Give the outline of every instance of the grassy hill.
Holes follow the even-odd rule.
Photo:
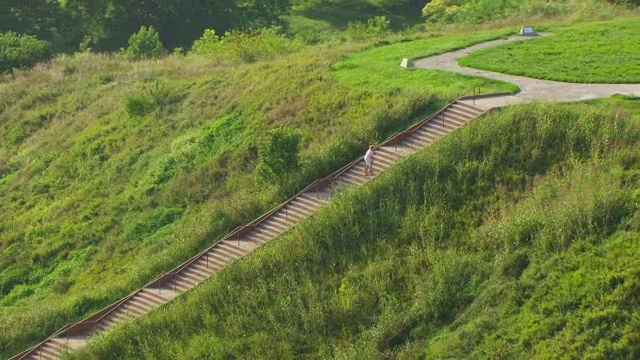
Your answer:
[[[558,349],[561,337],[585,337],[575,353],[588,350],[591,339],[604,338],[601,351],[622,356],[637,352],[628,328],[637,329],[637,314],[624,309],[637,304],[623,295],[636,285],[622,266],[596,275],[598,265],[618,252],[631,269],[635,248],[619,253],[637,234],[637,161],[635,124],[625,119],[639,118],[637,101],[621,97],[588,105],[519,108],[478,125],[413,159],[366,189],[351,192],[294,233],[228,269],[196,291],[129,328],[109,334],[77,357],[202,357],[267,355],[278,358],[293,355],[363,357],[383,355],[484,356],[476,350],[509,357],[536,348],[541,357]],[[77,320],[124,295],[177,264],[237,226],[251,220],[304,185],[360,155],[364,148],[436,109],[473,85],[480,84],[483,92],[517,91],[514,85],[433,71],[399,69],[400,59],[440,53],[514,33],[516,26],[496,29],[435,28],[355,41],[329,40],[271,60],[249,64],[221,62],[201,57],[173,55],[159,61],[128,62],[115,55],[81,54],[63,57],[0,81],[0,357],[10,356],[41,340],[66,323]],[[302,134],[301,169],[272,187],[257,182],[254,174],[259,155],[257,149],[273,127],[295,128]],[[555,273],[553,280],[571,273],[578,270],[597,284],[580,294],[585,306],[568,307],[550,329],[538,329],[539,303],[564,296],[556,282],[543,283],[541,273]],[[578,330],[553,337],[564,323],[580,327],[581,311],[595,307],[593,300],[610,278],[623,293],[598,304],[606,314],[619,307],[632,315],[615,320],[624,327],[588,335]],[[515,329],[530,320],[529,338],[513,338]],[[583,192],[595,194],[591,203],[580,196]],[[522,119],[540,118],[540,128]],[[569,223],[556,222],[547,214],[556,214]],[[498,313],[505,322],[488,324]],[[554,233],[565,239],[554,244]],[[577,280],[567,276],[565,287]],[[532,142],[521,150],[515,144]],[[205,309],[200,315],[186,309]],[[574,260],[574,268],[560,268]]]
[[[556,356],[606,358],[637,358],[640,354],[638,313],[640,214],[638,204],[640,189],[640,124],[630,119],[631,113],[609,111],[606,105],[527,105],[493,113],[405,161],[368,186],[341,194],[316,216],[277,241],[223,271],[193,291],[139,321],[106,334],[71,358],[294,358],[418,358],[548,358]]]
[[[87,54],[59,58],[49,65],[5,79],[0,85],[0,251],[0,295],[0,342],[3,356],[15,352],[66,324],[113,301],[185,259],[235,227],[249,221],[313,179],[325,175],[357,155],[370,143],[381,139],[441,106],[474,84],[481,83],[485,91],[515,91],[513,86],[499,82],[439,74],[438,88],[426,89],[418,82],[405,87],[355,87],[333,75],[332,66],[353,51],[371,46],[371,42],[318,45],[272,61],[236,65],[222,64],[199,57],[172,56],[159,61],[128,62],[114,56]],[[274,127],[296,128],[303,135],[302,168],[279,187],[257,184],[254,174],[258,146]],[[438,36],[424,40],[424,55],[500,36],[507,31],[484,33],[470,38]],[[397,73],[404,71],[394,64]]]

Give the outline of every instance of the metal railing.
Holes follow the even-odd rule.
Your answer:
[[[359,157],[326,177],[316,180],[289,199],[278,205],[246,225],[239,226],[213,244],[192,257],[167,273],[159,275],[144,286],[126,297],[119,300],[80,322],[67,324],[55,333],[40,343],[9,359],[12,360],[20,360],[32,353],[53,338],[63,334],[67,337],[81,334],[90,329],[124,303],[143,290],[157,287],[159,294],[163,286],[176,278],[179,273],[211,251],[223,241],[239,240],[245,235],[255,231],[256,227],[272,215],[309,190],[315,190],[318,198],[320,192],[332,184],[340,175],[353,168],[363,160]],[[375,149],[392,144],[397,150],[398,143],[414,134],[416,130],[442,113],[457,101],[472,92],[474,99],[479,93],[479,86],[474,86],[435,113],[428,117],[414,124],[402,132],[396,132],[378,145]],[[174,292],[178,291],[174,281]]]

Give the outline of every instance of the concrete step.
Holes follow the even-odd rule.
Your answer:
[[[197,285],[201,282],[201,280],[188,275],[181,272],[177,275],[176,276],[173,280],[175,284],[183,284],[191,287],[195,287]]]
[[[138,314],[141,316],[147,313],[152,310],[154,306],[150,304],[143,301],[139,301],[138,299],[134,297],[125,304],[125,308],[128,308],[129,310]]]
[[[472,104],[468,104],[463,102],[458,101],[453,104],[450,108],[454,109],[460,112],[463,112],[474,118],[484,113],[484,110],[478,107],[473,106]]]
[[[177,279],[173,279],[169,284],[171,287],[176,289],[181,292],[184,292],[189,290],[193,288],[193,286],[192,285],[185,282],[183,282]]]
[[[207,256],[208,253],[206,253],[197,260],[190,265],[190,267],[193,267],[203,273],[208,273],[210,276],[217,271],[225,266],[221,264],[217,264],[217,262],[209,260]]]
[[[301,194],[296,198],[302,201],[305,201],[313,206],[318,207],[319,207],[323,205],[328,201],[324,199],[330,197],[323,191],[319,191],[321,192],[309,192]]]
[[[303,200],[298,197],[295,198],[289,202],[288,206],[302,213],[304,213],[308,216],[315,214],[316,210],[318,206],[314,204],[310,204],[306,201]]]
[[[276,228],[280,230],[280,232],[284,232],[290,229],[291,225],[284,221],[285,220],[276,219],[275,217],[271,216],[263,221],[261,224],[262,225],[271,227]]]
[[[433,143],[435,140],[431,138],[418,133],[414,133],[408,140],[413,148],[418,149],[420,149],[429,145]]]
[[[307,216],[297,211],[291,210],[288,205],[280,210],[272,216],[273,219],[284,222],[292,226],[305,219]]]
[[[47,341],[43,344],[42,344],[36,353],[37,357],[34,357],[34,359],[42,358],[43,359],[58,359],[61,349],[58,345],[50,341]]]
[[[247,251],[240,247],[236,245],[231,241],[228,242],[226,241],[222,242],[218,242],[220,243],[215,247],[224,254],[227,254],[235,259],[242,257],[247,253]]]
[[[442,123],[438,122],[435,122],[429,125],[433,128],[436,128],[443,132],[447,132],[445,133],[448,134],[455,130],[459,128],[460,127],[453,127],[443,126]]]
[[[272,238],[268,233],[262,232],[258,232],[256,228],[256,231],[252,232],[249,234],[247,234],[247,239],[251,241],[260,245],[264,244],[270,241]]]
[[[349,170],[344,172],[338,176],[338,177],[351,184],[358,185],[364,184],[367,180],[368,179],[364,178],[363,169],[362,171],[356,170],[360,172],[356,173],[355,169],[351,169]]]
[[[184,276],[197,280],[198,282],[202,282],[204,280],[209,278],[210,276],[209,274],[203,273],[198,272],[196,268],[191,266],[187,266],[186,268],[182,269],[178,274]]]
[[[418,131],[427,131],[439,137],[442,137],[446,135],[450,132],[449,130],[444,128],[436,122],[431,122],[431,121],[428,123],[422,128]]]
[[[389,157],[385,156],[387,154],[382,153],[378,154],[377,152],[376,155],[374,158],[374,165],[377,163],[381,163],[386,165],[384,166],[390,167],[394,165],[395,159],[390,159]]]
[[[144,289],[136,294],[136,300],[145,302],[154,307],[154,308],[158,306],[162,305],[168,301],[162,295],[162,289],[158,292],[147,289]]]
[[[69,350],[74,350],[83,347],[87,341],[87,337],[79,335],[78,336],[62,337],[56,337],[49,340],[59,344],[62,353]]]
[[[261,224],[256,227],[255,234],[261,234],[264,236],[262,237],[267,236],[269,240],[270,240],[280,235],[282,232],[277,229]]]
[[[425,142],[429,142],[433,143],[434,142],[441,137],[442,137],[442,135],[436,132],[430,131],[430,129],[428,128],[423,128],[416,130],[413,135],[416,139]]]
[[[474,118],[465,114],[462,114],[456,111],[451,109],[447,109],[444,113],[444,125],[447,125],[453,128],[457,128],[461,127],[465,125]],[[442,125],[443,121],[442,118],[439,118],[434,120]]]

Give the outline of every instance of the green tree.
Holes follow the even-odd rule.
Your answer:
[[[135,60],[147,58],[159,58],[165,56],[167,52],[159,38],[158,32],[151,26],[148,27],[142,26],[139,32],[132,35],[129,40],[129,46],[124,52],[125,57],[131,60]]]
[[[13,12],[12,6],[10,1],[6,0],[0,0],[0,32],[5,31],[21,31],[21,25],[19,20]]]
[[[12,32],[0,33],[0,74],[11,72],[15,69],[21,69],[30,67],[41,61],[45,60],[50,57],[51,53],[50,44],[31,35],[23,35]]]
[[[288,182],[290,174],[299,168],[299,155],[301,136],[299,132],[292,130],[283,128],[279,128],[271,131],[267,140],[259,147],[259,163],[256,169],[256,174],[259,181],[272,184]]]

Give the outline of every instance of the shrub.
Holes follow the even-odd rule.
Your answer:
[[[365,24],[361,22],[350,22],[348,25],[347,32],[351,38],[360,38],[377,37],[382,36],[389,32],[390,22],[385,16],[375,16],[367,21],[367,23]]]
[[[236,31],[226,32],[223,37],[218,36],[213,29],[206,29],[201,38],[195,41],[190,52],[192,54],[210,57],[221,60],[240,61],[248,63],[273,58],[278,55],[294,52],[302,46],[302,42],[288,39],[279,33],[279,28],[265,28],[248,32]]]
[[[162,43],[156,30],[152,26],[148,27],[142,26],[139,32],[132,35],[129,40],[129,46],[123,53],[126,58],[132,60],[137,60],[147,58],[159,58],[165,56],[167,52]]]
[[[9,73],[16,69],[22,69],[31,67],[37,63],[48,59],[51,55],[51,46],[47,41],[40,40],[33,36],[18,34],[14,32],[7,32],[5,33],[0,33],[0,74],[5,73]]]
[[[144,116],[148,113],[153,109],[153,105],[151,101],[147,97],[138,95],[132,95],[134,96],[127,97],[124,102],[125,110],[130,117]]]
[[[299,168],[299,151],[301,136],[298,132],[287,129],[281,128],[272,130],[268,139],[259,149],[259,164],[255,171],[259,181],[274,184],[279,181],[286,179],[288,174]]]

